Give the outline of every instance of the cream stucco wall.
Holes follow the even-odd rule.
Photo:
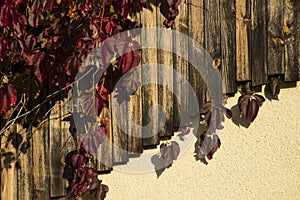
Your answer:
[[[272,101],[267,100],[261,109],[256,120],[249,128],[238,127],[228,119],[225,123],[225,127],[220,136],[222,145],[208,165],[196,162],[193,156],[193,146],[191,146],[187,152],[157,179],[155,172],[144,174],[130,174],[114,170],[111,174],[106,175],[102,175],[103,183],[107,184],[110,188],[107,198],[109,200],[154,200],[158,199],[169,200],[178,200],[203,199],[207,200],[230,199],[270,199],[287,200],[300,199],[300,83],[297,88],[282,89],[280,96],[280,101]],[[234,97],[229,99],[227,108],[235,105],[239,94]]]

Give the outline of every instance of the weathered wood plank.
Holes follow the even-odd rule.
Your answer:
[[[284,15],[284,24],[283,26],[285,38],[285,81],[296,81],[300,80],[300,25],[300,1],[298,0],[285,0]]]
[[[142,151],[142,132],[137,128],[130,123],[129,122],[128,131],[128,151],[129,155],[133,156],[134,155],[138,155],[143,152]],[[135,95],[132,95],[130,98],[129,106],[128,110],[130,118],[128,119],[131,120],[137,126],[142,126],[142,113],[141,115],[142,109],[142,105],[141,100],[142,98],[141,93],[141,89],[138,89],[135,93]]]
[[[49,167],[48,152],[49,148],[48,144],[49,138],[48,139],[49,129],[49,122],[47,122],[41,127],[33,130],[33,145],[34,143],[33,150],[33,164],[34,172],[33,170],[34,186],[34,193],[36,199],[40,198],[49,199]]]
[[[63,165],[60,159],[64,156],[61,151],[64,141],[64,137],[61,128],[61,101],[57,101],[54,106],[53,109],[50,114],[49,131],[49,162],[50,184],[50,197],[55,197],[64,196],[66,195],[65,186],[66,186],[65,181],[62,176],[63,172]]]
[[[57,101],[54,106],[50,113],[49,128],[49,160],[50,182],[50,197],[60,197],[66,195],[66,187],[68,182],[62,176],[64,167],[62,159],[71,151],[76,150],[76,144],[69,130],[69,122],[62,120],[69,116],[72,110],[72,91],[68,91],[60,96],[61,100]]]
[[[179,128],[182,119],[182,126],[188,126],[188,89],[186,83],[185,86],[181,80],[174,74],[173,77],[174,93],[181,99],[173,98],[173,125],[175,128]],[[180,32],[188,36],[188,27],[189,13],[188,4],[182,3],[179,8],[180,11],[175,23],[175,30]],[[174,59],[173,63],[174,69],[184,80],[188,81],[189,74],[188,73],[188,61],[178,56],[174,55]],[[188,58],[188,40],[183,40],[174,36],[173,39],[173,47],[176,51],[180,51],[180,55],[186,55]]]
[[[189,20],[188,25],[189,29],[188,33],[190,37],[203,46],[205,45],[204,40],[205,35],[204,34],[204,29],[206,34],[204,18],[204,12],[206,13],[208,9],[208,7],[204,7],[203,1],[195,0],[190,0],[188,1],[189,13]],[[205,97],[206,85],[201,76],[195,68],[196,66],[191,66],[189,63],[189,81],[197,97],[200,108],[202,106],[205,100]],[[188,53],[189,59],[205,59],[203,58],[195,58],[195,49],[194,44],[189,43],[188,46]],[[192,115],[196,114],[195,109],[192,105],[192,104],[189,99],[189,114]],[[205,6],[208,6],[208,1],[206,0],[205,2]]]
[[[111,96],[111,100],[110,102],[111,106],[112,118],[112,122],[113,142],[114,146],[113,147],[113,163],[116,164],[123,164],[127,162],[129,158],[128,159],[127,148],[128,143],[127,140],[127,113],[128,105],[127,107],[128,102],[124,101],[120,106],[117,100],[118,99],[113,99],[115,94],[114,91]]]
[[[142,90],[140,86],[131,97],[128,106],[129,120],[133,120],[132,121],[135,125],[142,126]],[[143,152],[142,151],[142,131],[140,131],[140,129],[135,126],[132,125],[134,124],[129,123],[128,126],[128,154],[131,156],[138,155]],[[137,22],[138,27],[140,27],[141,23],[141,15],[140,13],[136,13],[132,18],[133,21]],[[137,69],[138,78],[141,82],[142,79],[141,74],[141,63],[140,63]],[[141,36],[142,35],[139,34],[132,36],[134,40],[139,41],[137,42],[141,43]]]
[[[251,54],[252,82],[252,86],[256,86],[264,84],[268,83],[267,82],[267,25],[266,21],[267,6],[268,5],[267,1],[263,0],[253,0],[252,3],[252,20],[251,18],[252,23],[251,36]]]
[[[235,4],[236,14],[236,60],[237,64],[236,73],[236,77],[237,81],[247,81],[251,80],[251,57],[250,52],[251,54],[250,44],[251,36],[251,32],[250,27],[251,29],[251,7],[250,0],[236,0]]]
[[[22,142],[18,148],[19,157],[17,163],[16,163],[18,167],[18,174],[17,197],[18,200],[30,200],[34,198],[34,171],[35,171],[33,167],[34,162],[33,157],[33,152],[34,154],[33,148],[35,145],[34,140],[33,142],[34,132],[32,131],[28,131],[19,124],[16,124],[17,132],[17,134],[21,135],[23,140],[22,141]],[[22,148],[21,146],[25,147],[27,148]],[[40,179],[43,177],[39,177]],[[47,199],[46,197],[43,199]]]
[[[280,74],[284,74],[285,71],[284,66],[284,35],[283,24],[284,20],[283,9],[284,9],[283,2],[282,0],[271,0],[269,1],[268,12],[268,66],[268,75]]]
[[[1,153],[2,157],[1,158],[1,164],[2,168],[1,175],[1,200],[4,200],[17,199],[18,191],[18,170],[16,166],[17,160],[16,162],[17,150],[13,146],[8,140],[8,135],[12,133],[16,133],[17,129],[16,125],[14,125],[7,131],[6,131],[4,136],[2,136],[1,141],[1,149],[5,149],[5,154],[4,156],[2,151]]]
[[[236,27],[235,29],[236,21],[235,10],[233,9],[232,4],[228,3],[228,0],[220,0],[220,14],[221,32],[220,37],[221,35],[221,64],[220,69],[222,76],[224,88],[224,93],[236,93],[236,75],[235,77],[236,71],[236,56],[234,52],[236,51],[236,43],[235,39],[236,33]],[[218,36],[213,36],[209,35],[213,39]],[[215,13],[210,13],[213,14]]]
[[[158,125],[158,114],[157,109],[149,109],[153,106],[158,104],[158,84],[152,84],[144,85],[144,83],[152,82],[157,83],[158,74],[157,73],[157,67],[146,67],[142,72],[142,82],[143,86],[142,88],[143,102],[142,108],[143,106],[143,126],[147,126],[150,122],[152,125],[151,130],[148,137],[147,133],[143,133],[143,138],[142,142],[144,147],[149,146],[154,146],[159,144]],[[157,0],[147,1],[147,8],[143,8],[141,15],[141,23],[142,27],[157,27],[156,10]],[[157,51],[153,49],[143,49],[142,54],[142,65],[152,63],[152,66],[157,66]],[[147,35],[142,31],[141,36],[141,44],[143,48],[145,48],[144,44],[148,43],[157,44],[157,34]]]
[[[164,69],[166,67],[174,69],[173,68],[172,40],[173,41],[172,35],[172,31],[170,28],[168,29],[165,28],[162,22],[163,22],[165,18],[162,13],[164,7],[163,2],[157,7],[157,15],[158,27],[163,29],[167,32],[158,31],[157,39],[157,45],[158,49],[157,54],[158,64],[164,64],[158,66],[158,79],[162,82],[164,86],[159,86],[158,97],[159,104],[163,106],[164,113],[159,112],[158,115],[159,117],[165,113],[166,118],[166,122],[163,128],[159,131],[159,136],[164,137],[171,137],[173,134],[173,105],[169,102],[173,102],[173,93],[168,86],[172,88],[173,86],[173,74],[170,70]],[[167,51],[161,50],[163,46]]]
[[[107,136],[106,140],[102,143],[100,145],[97,152],[97,157],[98,155],[97,162],[97,169],[100,171],[107,172],[112,170],[113,162],[112,146],[113,140],[113,135],[111,117],[111,110],[107,108],[104,108],[101,113],[100,116],[100,118],[106,120],[107,124]]]
[[[77,137],[75,140],[74,138],[70,132],[69,130],[70,126],[70,122],[63,119],[70,117],[73,110],[72,108],[73,106],[72,94],[72,90],[68,90],[70,91],[65,92],[64,97],[62,100],[61,107],[61,123],[60,121],[61,125],[62,142],[62,146],[60,150],[62,157],[66,156],[68,153],[77,149]],[[65,183],[66,187],[68,183],[69,182],[65,179],[63,179]]]

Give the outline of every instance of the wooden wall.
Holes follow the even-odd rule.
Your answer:
[[[185,0],[180,6],[180,13],[176,20],[175,30],[188,35],[205,47],[215,61],[215,65],[221,72],[225,85],[225,93],[235,93],[239,84],[249,80],[255,86],[266,84],[269,76],[281,75],[285,81],[299,81],[300,71],[300,0]],[[0,200],[31,199],[58,199],[66,194],[65,188],[68,184],[62,177],[63,165],[61,161],[67,152],[76,149],[76,145],[71,136],[68,122],[62,120],[71,110],[71,95],[69,97],[57,102],[51,111],[50,119],[37,128],[33,128],[29,133],[20,125],[14,125],[1,139],[1,183]],[[178,128],[181,116],[180,107],[184,110],[193,109],[188,107],[189,98],[183,99],[180,106],[177,100],[167,88],[152,84],[139,88],[122,109],[112,104],[111,109],[116,110],[121,118],[129,113],[136,124],[145,125],[152,119],[158,118],[161,113],[154,110],[149,114],[149,108],[156,104],[162,104],[166,113],[167,121],[166,125],[159,133],[153,132],[150,138],[140,139],[141,135],[135,127],[126,126],[127,132],[140,136],[140,138],[129,135],[118,129],[115,119],[110,119],[111,114],[108,110],[104,113],[109,119],[109,140],[129,153],[112,148],[111,143],[102,144],[98,151],[99,155],[108,163],[115,164],[125,164],[131,156],[139,155],[146,148],[156,147],[161,139],[172,137],[174,128]],[[206,85],[200,76],[188,61],[164,51],[150,49],[142,51],[142,64],[149,63],[160,63],[172,67],[188,80],[196,92],[198,100],[202,105],[206,98]],[[159,0],[151,0],[148,4],[148,8],[133,17],[142,27],[162,27],[163,17],[160,11]],[[142,73],[144,81],[148,78],[152,80],[163,79],[163,81],[173,82],[174,90],[180,94],[185,94],[187,87],[173,80],[173,74],[168,74],[157,66],[157,70],[150,69]],[[157,41],[166,40],[170,43],[168,49],[177,48],[184,49],[186,54],[193,56],[193,44],[187,44],[172,38],[167,38],[160,34],[155,38],[143,35],[135,37],[142,45],[145,40]],[[7,137],[9,133],[20,138],[20,143],[16,149]],[[96,166],[99,171],[111,171],[110,167],[98,162]],[[10,166],[5,166],[8,160],[12,154]],[[152,126],[157,127],[159,122],[154,120]],[[20,155],[15,160],[16,155]]]

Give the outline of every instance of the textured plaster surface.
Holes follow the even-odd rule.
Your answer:
[[[108,185],[110,190],[107,196],[107,200],[154,200],[158,199],[171,200],[182,200],[203,199],[207,200],[230,199],[230,200],[241,199],[300,200],[300,194],[300,83],[297,88],[282,89],[280,96],[280,101],[272,101],[267,100],[261,109],[256,120],[249,128],[239,127],[230,120],[227,120],[224,125],[225,127],[220,135],[222,145],[215,155],[213,160],[208,161],[208,166],[194,160],[193,153],[193,146],[190,147],[188,151],[158,178],[153,169],[153,173],[141,174],[131,174],[115,171],[107,175],[102,175],[103,183]],[[234,97],[230,98],[227,105],[230,108],[236,104],[239,94]]]

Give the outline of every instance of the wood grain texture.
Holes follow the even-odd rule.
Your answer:
[[[300,3],[299,0],[285,0],[284,7],[284,19],[283,26],[285,38],[284,42],[286,43],[284,44],[285,50],[285,81],[299,81],[300,79],[300,44],[300,15],[299,11],[300,7]]]
[[[181,76],[183,79],[188,81],[189,74],[188,71],[188,61],[179,56],[174,55],[173,58],[174,59],[173,63],[174,63],[173,67],[177,74],[174,74],[173,77],[174,94],[178,94],[178,97],[173,97],[173,124],[174,128],[179,128],[182,119],[182,126],[188,126],[188,89],[187,85],[183,83],[177,75]],[[184,34],[184,35],[188,35],[189,6],[183,2],[179,7],[179,14],[176,20],[175,27],[175,31],[177,31]],[[184,55],[188,57],[188,40],[183,40],[174,36],[173,39],[173,47],[176,51],[180,52],[180,55]]]
[[[112,146],[113,140],[113,136],[111,114],[111,109],[105,108],[104,108],[100,114],[100,118],[103,119],[105,119],[107,123],[107,136],[106,140],[102,143],[100,145],[97,152],[97,157],[98,155],[97,162],[97,170],[104,172],[108,172],[112,170],[113,162]]]
[[[33,140],[33,167],[31,166],[29,167],[35,169],[33,170],[34,186],[34,194],[35,198],[41,198],[50,199],[49,194],[49,157],[48,159],[49,153],[49,121],[47,121],[39,127],[33,129],[32,142]]]
[[[189,28],[188,35],[194,40],[198,43],[203,46],[205,45],[204,36],[205,25],[204,20],[204,13],[208,8],[204,6],[203,2],[202,1],[194,0],[189,0],[188,2],[189,14],[189,20],[188,24]],[[205,97],[206,85],[201,76],[195,68],[198,66],[193,66],[189,63],[189,81],[197,97],[198,103],[201,108],[205,100]],[[195,50],[194,44],[189,43],[188,46],[188,55],[189,59],[203,59],[205,58],[196,58],[195,55],[196,55]],[[196,114],[195,109],[190,102],[192,100],[189,100],[189,114],[192,115]],[[206,0],[205,2],[205,6],[207,6],[208,2]],[[205,33],[206,35],[206,30]]]
[[[119,105],[116,99],[113,100],[115,93],[113,93],[112,92],[110,104],[111,103],[112,120],[113,144],[113,163],[116,164],[126,163],[128,161],[127,146],[128,146],[127,137],[127,126],[128,106],[128,102],[124,101]]]
[[[158,105],[158,87],[157,82],[158,76],[157,67],[151,67],[145,68],[142,72],[142,84],[143,84],[142,90],[143,100],[142,98],[143,117],[142,122],[143,120],[143,126],[147,126],[150,123],[152,123],[151,134],[150,132],[150,137],[145,137],[142,141],[144,147],[150,146],[154,146],[159,144],[159,136],[157,131],[158,127],[158,111],[155,109],[149,109],[153,106]],[[152,63],[152,66],[157,66],[157,51],[153,49],[145,49],[144,43],[148,43],[157,44],[157,34],[152,34],[151,36],[147,35],[142,32],[141,37],[141,44],[143,48],[142,55],[142,65]],[[142,27],[157,27],[157,11],[155,5],[157,5],[157,0],[147,1],[147,8],[143,8],[141,15],[141,23]],[[150,81],[155,84],[144,85],[144,84]]]
[[[235,4],[236,14],[236,60],[237,64],[236,71],[236,77],[237,81],[247,81],[251,80],[251,57],[250,52],[251,54],[250,43],[251,37],[250,33],[251,33],[250,29],[251,25],[251,15],[250,6],[251,8],[250,0],[236,0]]]
[[[65,156],[61,151],[64,143],[64,138],[61,127],[61,106],[62,102],[58,100],[55,104],[53,109],[50,114],[49,131],[49,158],[50,186],[50,197],[55,197],[64,196],[66,195],[65,186],[66,186],[65,181],[62,176],[63,172],[63,165],[61,161],[62,157]]]
[[[252,21],[251,38],[251,54],[252,82],[252,86],[256,86],[268,83],[267,82],[267,29],[267,25],[266,21],[267,17],[267,1],[263,0],[253,0],[252,3],[252,10],[251,8],[252,14],[252,18],[251,23]]]
[[[136,126],[132,126],[131,122],[130,124],[129,122],[128,131],[128,152],[130,156],[134,156],[138,155],[143,152],[142,151],[142,132],[137,128],[135,127],[138,126],[142,126],[142,113],[141,115],[142,109],[142,102],[141,89],[139,88],[135,93],[135,95],[130,96],[130,101],[128,110],[130,118],[134,124]]]
[[[16,163],[18,171],[18,183],[17,187],[18,195],[17,193],[18,199],[19,200],[30,200],[34,198],[34,174],[35,170],[32,166],[34,165],[33,154],[33,145],[34,147],[33,139],[34,133],[23,128],[21,124],[15,124],[17,130],[17,134],[20,134],[22,137],[22,143],[19,149],[18,148],[19,157],[17,163]],[[26,145],[26,153],[25,151],[21,152],[21,147],[23,144]]]
[[[75,150],[77,145],[73,139],[71,134],[69,131],[69,122],[64,120],[65,118],[69,116],[72,110],[72,90],[64,92],[66,93],[61,94],[60,99],[62,99],[56,102],[50,114],[49,129],[49,162],[50,180],[49,184],[50,190],[50,197],[59,197],[64,196],[68,193],[66,193],[67,180],[63,178],[63,171],[64,167],[63,162],[63,158],[71,151]]]
[[[5,151],[1,153],[2,157],[1,158],[1,164],[2,168],[1,175],[1,200],[16,199],[17,199],[18,195],[18,169],[16,166],[17,161],[15,159],[17,155],[17,150],[13,146],[8,140],[8,135],[12,133],[15,134],[17,131],[17,126],[13,125],[9,130],[4,133],[5,134],[1,139],[1,149],[4,149]],[[5,158],[13,158],[13,160],[7,159]],[[9,154],[13,156],[11,157],[12,156],[7,156]],[[2,154],[5,152],[5,155]]]
[[[142,126],[142,117],[143,119],[142,110],[142,90],[140,86],[131,97],[128,106],[129,120],[132,120],[133,123],[138,126]],[[138,155],[143,152],[142,151],[142,133],[139,128],[130,123],[128,125],[128,152],[129,156],[134,156]],[[140,27],[141,23],[141,15],[140,13],[136,13],[135,15],[131,17],[133,21],[137,22],[138,27]],[[139,81],[143,80],[142,79],[141,74],[141,62],[136,70],[137,70],[137,72]],[[132,36],[134,40],[139,41],[137,42],[141,43],[141,36],[142,35],[139,34]]]
[[[164,28],[163,22],[165,18],[163,15],[164,4],[163,0],[157,9],[157,26],[167,32],[158,31],[157,39],[157,45],[158,49],[157,53],[158,65],[158,80],[162,82],[163,86],[159,84],[158,97],[158,103],[162,106],[164,110],[158,113],[158,116],[165,115],[166,117],[166,122],[163,127],[159,132],[159,137],[171,137],[173,134],[173,105],[169,102],[173,102],[173,92],[169,89],[173,87],[173,74],[172,70],[165,69],[165,68],[173,69],[173,56],[172,51],[173,45],[172,30]],[[161,49],[165,48],[167,51]]]
[[[284,66],[284,32],[283,27],[284,21],[283,10],[284,8],[282,0],[269,0],[268,13],[268,66],[268,75],[280,74],[284,74],[285,71]]]
[[[235,33],[236,29],[236,20],[235,11],[230,3],[228,3],[228,0],[220,0],[220,25],[221,31],[220,29],[221,43],[220,42],[221,50],[221,64],[220,69],[222,76],[224,89],[224,93],[231,93],[231,94],[236,92],[236,75],[235,77],[236,71],[236,55],[232,52],[236,52],[236,42],[235,37],[236,37]],[[217,37],[219,36],[214,36]]]

